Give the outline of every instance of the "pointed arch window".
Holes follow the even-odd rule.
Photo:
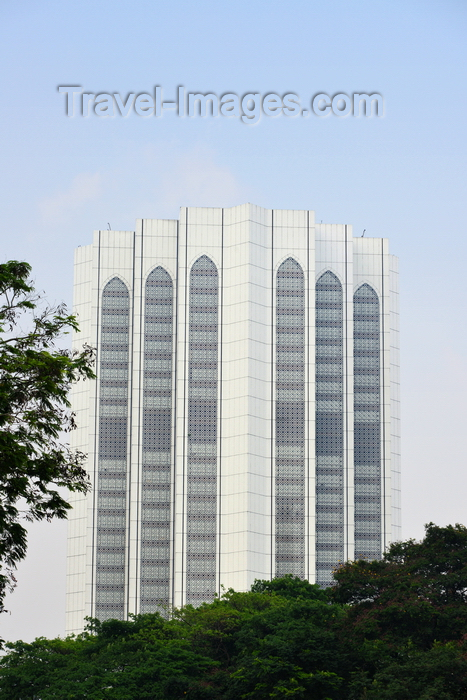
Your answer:
[[[305,282],[302,268],[293,258],[289,258],[280,265],[277,274],[276,299],[276,410],[275,433],[276,450],[275,471],[275,565],[276,577],[288,574],[305,577]]]
[[[381,557],[381,427],[380,413],[381,389],[380,364],[380,316],[379,299],[374,289],[366,283],[358,288],[354,295],[354,456],[355,478],[355,558],[377,559]]]
[[[343,426],[344,356],[343,333],[343,288],[337,276],[327,270],[318,280],[316,286],[316,582],[324,587],[332,584],[332,571],[344,557],[344,445]]]
[[[219,278],[217,268],[211,259],[203,255],[193,264],[190,274],[189,305],[188,415],[187,506],[186,571],[186,601],[194,606],[213,599],[216,592],[217,506],[217,433],[218,411],[218,344]]]
[[[95,616],[101,620],[113,618],[123,619],[125,612],[124,600],[125,594],[125,561],[127,553],[127,479],[129,356],[130,322],[130,297],[127,286],[116,276],[106,284],[102,296],[100,324],[99,367],[99,389],[100,393],[97,491],[97,521],[95,605]]]
[[[144,316],[143,412],[142,439],[140,575],[140,613],[153,612],[159,609],[164,611],[169,604],[170,568],[171,560],[170,551],[172,514],[171,509],[173,477],[172,473],[173,375],[173,283],[169,274],[160,265],[150,273],[145,283]]]

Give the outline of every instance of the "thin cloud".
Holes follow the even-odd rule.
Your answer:
[[[100,173],[80,173],[74,179],[70,187],[66,190],[43,200],[39,204],[40,213],[44,222],[53,224],[57,223],[61,223],[69,219],[70,214],[74,214],[84,205],[99,198],[102,192],[102,181]]]
[[[246,191],[234,174],[228,167],[217,162],[214,153],[208,149],[199,147],[176,158],[172,165],[165,169],[161,179],[158,199],[162,200],[165,206],[171,207],[188,206],[204,206],[215,207],[230,206],[241,203],[248,199]]]

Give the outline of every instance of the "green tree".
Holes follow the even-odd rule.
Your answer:
[[[317,584],[311,584],[306,580],[290,574],[286,574],[285,576],[273,579],[270,581],[256,579],[251,588],[251,592],[257,592],[266,593],[272,595],[279,595],[286,598],[298,598],[318,600],[325,602],[329,602],[329,595],[328,590],[320,588]]]
[[[350,562],[339,568],[335,574],[336,585],[331,593],[336,602],[350,604],[348,620],[352,627],[352,636],[359,635],[360,639],[385,639],[396,644],[410,639],[420,648],[428,649],[436,641],[459,640],[467,630],[467,528],[462,525],[440,527],[431,523],[426,526],[426,536],[420,543],[412,540],[393,543],[380,561],[361,561]]]
[[[70,505],[57,489],[62,486],[73,491],[86,492],[90,486],[83,466],[85,455],[61,443],[61,432],[73,430],[75,423],[68,396],[71,385],[80,379],[93,378],[93,350],[85,346],[80,352],[58,349],[57,344],[61,337],[72,329],[79,330],[75,316],[67,314],[65,305],[52,308],[38,305],[41,298],[36,292],[29,278],[31,267],[25,262],[10,261],[0,266],[0,611],[7,587],[12,587],[15,581],[13,571],[19,561],[25,557],[27,546],[27,532],[23,521],[65,518]]]
[[[157,614],[140,615],[128,621],[109,620],[102,623],[93,621],[91,630],[74,638],[48,640],[41,637],[30,644],[19,642],[6,644],[10,653],[0,659],[0,700],[23,700],[27,698],[83,700],[106,698],[110,700],[207,700],[212,697],[221,699],[221,695],[213,695],[210,679],[216,673],[217,663],[192,648],[191,641],[183,637],[180,625],[167,622]]]
[[[446,644],[436,643],[428,650],[417,649],[414,645],[409,642],[403,647],[398,649],[398,653],[391,659],[387,659],[386,663],[380,663],[373,678],[371,683],[366,686],[366,700],[464,700],[467,696],[467,665],[466,650],[460,643],[448,642]]]
[[[393,543],[380,561],[357,561],[344,564],[335,574],[336,584],[331,593],[333,600],[349,605],[339,633],[343,651],[353,667],[348,692],[350,700],[450,700],[467,698],[467,645],[465,639],[467,628],[467,528],[461,525],[439,527],[431,523],[426,526],[426,536],[421,542],[411,541]]]
[[[269,582],[259,580],[254,584],[255,595],[261,595],[272,602],[270,606],[243,620],[235,638],[235,667],[232,671],[229,690],[224,697],[257,700],[273,698],[288,698],[322,700],[336,700],[345,697],[343,689],[346,661],[338,640],[338,634],[344,610],[341,605],[330,603],[327,592],[297,578],[289,576]]]
[[[324,700],[340,700],[345,698],[335,629],[342,612],[341,606],[321,600],[323,591],[288,576],[282,583],[273,582],[274,593],[267,591],[236,592],[230,589],[221,597],[195,608],[189,605],[175,611],[169,620],[157,614],[136,616],[128,621],[109,620],[102,623],[93,619],[86,634],[64,640],[39,639],[31,644],[20,642],[7,644],[8,653],[0,659],[0,700],[22,700],[36,697],[46,700],[50,698],[132,700],[225,700],[285,698]],[[267,582],[258,582],[257,587],[267,589]],[[301,589],[305,596],[289,595]]]
[[[166,620],[157,613],[137,616],[127,621],[109,620],[102,623],[92,619],[86,633],[63,640],[38,639],[30,645],[20,642],[7,644],[7,652],[0,660],[0,700],[69,698],[76,700],[108,698],[112,700],[264,700],[276,699],[315,700],[465,700],[467,696],[467,635],[452,631],[452,639],[427,642],[426,631],[429,626],[424,616],[411,615],[411,628],[403,616],[407,609],[385,604],[377,588],[390,595],[385,585],[367,582],[366,567],[346,565],[353,579],[342,577],[342,597],[355,597],[353,606],[332,602],[340,587],[325,591],[293,577],[255,582],[250,592],[226,591],[221,597],[195,608],[187,604]],[[426,553],[425,588],[433,593],[435,601],[446,594],[443,586],[436,592],[438,575],[446,577],[448,567],[440,563],[440,557],[450,561],[456,548],[462,560],[463,527],[439,528],[429,525],[428,543],[400,542],[388,556],[390,566],[403,567]],[[447,581],[459,612],[465,606],[460,589],[458,596]],[[396,577],[395,584],[400,590],[410,591],[411,582],[403,583],[403,575]],[[437,633],[437,614],[432,617],[432,639]],[[388,614],[394,616],[391,634],[386,628]],[[357,579],[363,567],[365,574],[359,586]],[[400,555],[409,549],[411,556]]]

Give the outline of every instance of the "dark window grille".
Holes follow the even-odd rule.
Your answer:
[[[367,284],[362,284],[354,294],[354,456],[355,478],[355,559],[381,559],[382,544],[381,539],[382,525],[381,502],[381,453],[380,386],[380,323],[379,300],[375,291]]]
[[[170,555],[172,484],[172,441],[173,327],[173,283],[168,273],[160,265],[150,273],[145,284],[144,319],[143,401],[141,496],[140,604],[141,613],[158,611],[165,613],[170,602],[170,581],[171,559]]]
[[[186,578],[186,602],[195,605],[212,600],[216,592],[217,493],[217,438],[218,394],[218,273],[216,265],[204,254],[193,264],[190,275],[189,312],[188,418],[187,499]]]
[[[305,286],[302,268],[294,259],[289,258],[280,265],[277,274],[276,303],[276,414],[275,513],[275,561],[276,577],[290,573],[303,578],[305,574]]]
[[[332,574],[334,569],[344,557],[344,481],[343,426],[343,378],[344,366],[343,343],[343,292],[341,283],[333,273],[326,271],[318,280],[316,286],[316,582],[322,586],[330,586],[333,581]]]
[[[130,301],[128,287],[116,276],[103,289],[100,324],[101,349],[99,360],[100,394],[97,493],[97,523],[95,616],[101,620],[113,618],[120,619],[124,618],[125,560],[127,549],[126,515],[128,403],[129,367]]]

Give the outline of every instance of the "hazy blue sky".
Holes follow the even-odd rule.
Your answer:
[[[354,234],[389,237],[391,250],[401,258],[403,449],[403,538],[422,537],[424,523],[467,522],[466,424],[467,354],[465,269],[467,255],[466,130],[467,3],[463,0],[374,0],[190,2],[22,1],[2,0],[0,11],[2,65],[1,98],[2,169],[0,173],[2,208],[2,259],[24,259],[32,263],[38,288],[45,290],[50,301],[71,301],[73,248],[90,242],[93,228],[133,229],[136,217],[176,218],[180,205],[229,206],[250,201],[265,207],[316,210],[317,221],[354,224]],[[90,93],[151,93],[156,85],[163,86],[165,100],[174,98],[178,84],[193,92],[298,94],[303,104],[317,93],[379,92],[385,98],[384,118],[263,117],[254,127],[226,117],[182,119],[169,112],[162,117],[68,118],[57,86],[77,84]],[[28,558],[19,568],[17,590],[9,600],[10,614],[0,618],[0,635],[10,639],[64,634],[65,547],[66,526],[41,524],[32,528]]]

